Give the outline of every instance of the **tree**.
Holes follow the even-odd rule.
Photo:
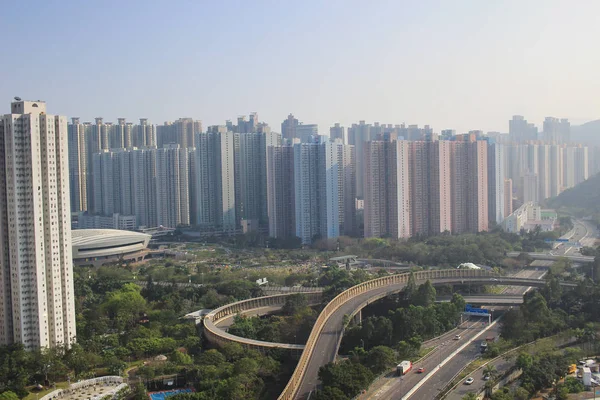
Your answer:
[[[496,368],[495,366],[491,364],[487,364],[483,369],[483,375],[485,376],[489,376],[491,380],[494,380],[496,377],[498,373]]]
[[[453,304],[458,312],[462,312],[465,309],[466,303],[464,299],[461,295],[457,293],[453,293],[451,300],[451,304]]]
[[[365,365],[375,374],[379,374],[388,369],[394,365],[396,356],[394,352],[391,348],[384,346],[377,346],[369,350],[365,358]]]
[[[417,292],[417,288],[416,279],[413,272],[411,272],[406,286],[404,292],[405,296],[404,296],[406,300],[410,300],[413,299]]]
[[[183,352],[176,350],[171,353],[169,359],[177,365],[191,365],[193,362],[192,358],[187,354]]]
[[[521,387],[516,387],[513,393],[515,400],[527,400],[531,397],[530,396],[529,392],[525,389]]]
[[[316,400],[347,400],[350,398],[343,393],[339,388],[335,387],[327,386],[322,390],[318,392],[315,397]]]
[[[414,304],[422,306],[427,307],[435,303],[436,297],[436,290],[428,279],[425,283],[419,286],[415,297],[414,298]]]
[[[530,368],[533,364],[533,358],[530,354],[526,353],[521,353],[517,356],[516,365],[517,367],[522,370],[526,370]]]
[[[19,397],[14,392],[10,391],[6,391],[1,393],[0,394],[0,400],[19,400]]]
[[[224,355],[215,349],[211,349],[201,354],[199,359],[198,364],[203,365],[211,365],[218,366],[221,364],[225,363],[226,360]]]
[[[307,307],[308,303],[305,295],[300,293],[296,294],[293,294],[287,297],[284,305],[282,308],[282,312],[286,315],[290,316],[296,313],[303,308]]]
[[[145,385],[141,382],[139,382],[135,387],[133,395],[133,400],[147,400],[148,396],[147,391]]]
[[[463,396],[461,400],[477,400],[477,396],[476,394],[471,392],[472,393],[467,393],[467,394]]]
[[[374,378],[373,373],[361,364],[352,362],[348,360],[343,361],[335,364],[330,363],[320,368],[319,373],[319,378],[325,387],[329,386],[339,388],[347,397],[354,397],[362,390],[367,388]]]
[[[491,398],[493,400],[514,400],[513,396],[508,392],[507,388],[506,390],[499,390],[492,395]],[[485,383],[489,383],[489,381]]]
[[[140,293],[141,288],[134,284],[126,284],[121,289],[113,291],[107,294],[106,299],[102,305],[101,308],[115,324],[117,329],[131,328],[136,324],[140,316],[146,309],[146,301]]]

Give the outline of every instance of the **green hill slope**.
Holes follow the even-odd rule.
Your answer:
[[[565,211],[580,217],[593,216],[595,219],[600,220],[600,174],[596,174],[587,180],[570,189],[563,192],[558,196],[547,200],[548,206],[555,209]]]

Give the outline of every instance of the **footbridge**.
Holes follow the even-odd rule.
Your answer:
[[[408,281],[410,273],[383,277],[365,282],[348,289],[337,296],[325,307],[317,319],[305,346],[294,373],[278,399],[282,400],[305,399],[318,385],[318,371],[320,367],[335,360],[344,330],[343,324],[344,316],[353,316],[370,303],[389,295],[397,293],[404,289]],[[451,269],[453,270],[435,270],[414,272],[414,276],[418,284],[430,280],[433,285],[462,284],[508,285],[513,286],[540,287],[545,285],[544,280],[521,278],[510,278],[497,276],[487,271],[477,270]],[[576,284],[560,283],[566,287],[574,287]]]

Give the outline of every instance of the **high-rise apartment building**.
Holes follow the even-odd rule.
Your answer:
[[[452,172],[452,233],[479,232],[488,230],[488,203],[487,142],[475,139],[474,135],[459,135],[453,145],[453,152],[451,168]]]
[[[188,150],[180,148],[179,144],[171,144],[161,149],[153,150],[156,154],[157,220],[158,225],[174,228],[178,226],[190,224],[190,214],[189,210],[190,206],[189,189]]]
[[[533,173],[527,173],[523,178],[523,185],[524,191],[523,200],[526,204],[526,202],[532,202],[537,203],[540,201],[539,194],[539,178],[537,174]]]
[[[519,115],[515,115],[509,122],[509,139],[514,143],[522,143],[530,141],[534,141],[538,139],[538,129],[531,123],[524,119],[524,117]]]
[[[87,188],[88,176],[87,170],[88,166],[87,157],[88,157],[86,139],[87,141],[86,129],[85,125],[81,124],[78,118],[72,118],[72,124],[68,126],[69,170],[70,192],[70,196],[71,212],[78,212],[88,210],[87,197],[88,192]]]
[[[195,138],[196,138],[195,134],[202,132],[202,125],[201,121],[196,121],[191,118],[181,118],[174,122],[175,130],[176,143],[180,145],[181,148],[189,148],[196,147]]]
[[[285,145],[281,146],[269,146],[267,149],[267,183],[269,235],[275,238],[286,238],[295,237],[296,233],[295,216],[295,203],[294,162],[294,148],[290,145]]]
[[[118,118],[118,122],[115,126],[111,148],[129,148],[133,147],[133,123],[127,123],[125,118]]]
[[[319,184],[319,144],[315,143],[296,143],[294,146],[294,178],[295,212],[296,236],[300,238],[303,244],[310,244],[316,236],[321,235],[321,225],[319,209],[320,203],[320,198],[323,194]]]
[[[334,123],[336,124],[332,127],[330,127],[330,141],[341,140],[342,143],[346,143],[345,132],[345,128],[338,123]]]
[[[130,152],[132,159],[131,159],[133,195],[133,201],[135,205],[135,216],[139,227],[154,227],[158,226],[157,209],[156,154],[155,149],[138,149]]]
[[[238,206],[239,214],[237,217],[238,223],[242,220],[251,221],[255,221],[260,228],[268,228],[267,183],[267,149],[271,146],[279,146],[281,142],[281,138],[280,134],[273,132],[268,133],[239,133],[235,134],[239,143],[236,147],[236,179],[239,183],[235,186],[239,193],[235,199],[240,202]]]
[[[305,143],[311,143],[315,142],[318,135],[318,125],[314,124],[305,124],[301,123],[296,126],[296,138],[300,139],[300,142]]]
[[[296,129],[300,122],[291,114],[289,114],[286,120],[282,121],[281,128],[282,139],[287,141],[287,144],[291,144],[292,140],[298,137],[297,134]]]
[[[578,146],[574,150],[574,184],[576,185],[588,179],[589,175],[589,158],[588,147]]]
[[[410,146],[409,142],[401,140],[399,141],[371,141],[364,143],[364,166],[365,170],[364,179],[365,184],[364,193],[365,198],[364,205],[364,237],[382,237],[387,236],[397,238],[411,237],[411,210]]]
[[[508,217],[513,211],[513,191],[512,180],[510,179],[505,179],[504,182],[504,218]]]
[[[197,219],[196,224],[202,228],[230,232],[234,232],[237,226],[236,219],[234,158],[234,133],[227,131],[226,127],[214,127],[209,127],[208,132],[201,132],[196,134],[196,211]]]
[[[178,143],[177,138],[177,134],[176,125],[171,122],[164,122],[164,124],[156,126],[156,133],[157,147],[159,148],[163,147],[168,144]]]
[[[344,145],[340,138],[333,142],[326,142],[319,145],[319,178],[321,182],[318,187],[321,194],[319,199],[320,203],[319,207],[321,231],[321,238],[335,238],[341,235],[355,235],[356,207],[354,199],[356,198],[355,179],[355,155],[353,146]]]
[[[133,126],[132,137],[132,146],[140,148],[149,148],[156,147],[156,137],[155,126],[150,123],[146,118],[139,118],[139,124]]]
[[[550,161],[550,145],[544,144],[540,144],[538,147],[538,158],[537,156],[538,164],[537,172],[538,178],[538,198],[542,200],[550,197],[550,181],[551,179],[550,174],[551,170]]]
[[[505,187],[504,183],[505,177],[505,160],[504,147],[502,144],[494,143],[490,143],[488,147],[488,211],[489,215],[488,219],[498,224],[502,222],[505,217],[504,213],[505,207],[504,203],[505,199],[504,192]]]
[[[563,172],[564,168],[563,150],[560,146],[556,145],[550,145],[549,178],[549,183],[550,197],[554,197],[559,195],[562,191]]]
[[[565,144],[570,142],[570,124],[568,119],[562,119],[551,117],[546,117],[543,124],[543,138],[547,144]]]
[[[364,122],[366,121],[360,121],[359,124],[353,124],[348,130],[348,144],[355,146],[356,158],[356,189],[358,198],[363,199],[364,195],[364,178],[365,170],[363,164],[365,155],[364,150],[364,143],[372,140],[371,137],[371,125]]]
[[[75,341],[76,335],[70,218],[68,133],[66,117],[46,114],[46,104],[41,101],[23,101],[17,99],[11,105],[11,113],[0,117],[0,344],[21,343],[28,349],[69,345]]]

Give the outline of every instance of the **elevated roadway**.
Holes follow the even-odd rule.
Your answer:
[[[594,257],[590,256],[574,255],[563,255],[544,253],[538,253],[533,252],[527,253],[532,259],[543,260],[547,260],[556,261],[562,258],[566,258],[574,262],[583,263],[590,263],[594,262]],[[517,257],[522,253],[518,252],[510,252],[506,254],[509,257]]]
[[[317,319],[295,371],[279,399],[305,399],[318,385],[318,371],[320,367],[335,360],[343,332],[342,323],[345,315],[352,316],[370,303],[379,299],[399,292],[405,288],[410,273],[375,279],[355,286],[341,293],[327,305]],[[492,285],[536,287],[543,287],[546,283],[537,279],[525,278],[511,278],[495,276],[487,271],[477,270],[451,269],[453,270],[440,270],[422,271],[414,273],[418,284],[430,280],[433,285],[462,284],[466,283]],[[560,283],[565,286],[574,288],[574,284]]]
[[[485,294],[483,295],[479,295],[463,296],[463,298],[467,304],[486,305],[517,305],[523,303],[523,295],[511,294],[505,294],[489,295]],[[436,302],[449,302],[452,298],[449,296],[439,296],[436,298]]]
[[[473,345],[468,346],[446,362],[445,366],[434,373],[424,385],[411,395],[410,399],[435,398],[438,390],[445,387],[453,378],[456,372],[479,356],[480,352],[479,345],[479,339]],[[369,388],[368,392],[360,396],[358,400],[375,399],[399,399],[424,378],[420,373],[416,376],[404,379],[392,378],[381,384],[376,384]],[[505,286],[501,294],[495,295],[484,294],[486,295],[464,296],[467,303],[476,304],[499,305],[501,301],[506,305],[517,305],[522,303],[524,295],[531,287],[523,287]],[[434,349],[432,356],[442,359],[447,358],[456,349],[461,347],[456,343],[446,341],[441,348]],[[541,279],[547,271],[540,270],[520,270],[512,278],[526,278]],[[424,367],[428,373],[436,364],[428,360],[424,360],[415,367]],[[486,335],[497,335],[499,329],[497,325],[490,329]],[[473,336],[463,335],[461,343]],[[477,331],[484,329],[483,324]]]

